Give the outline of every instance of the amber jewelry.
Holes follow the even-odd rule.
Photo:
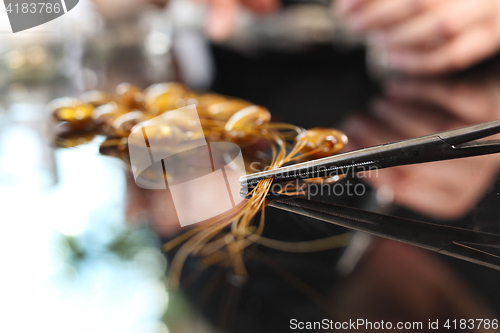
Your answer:
[[[213,94],[201,94],[192,92],[182,84],[171,82],[155,84],[144,90],[125,82],[117,86],[116,95],[98,91],[86,92],[78,98],[62,98],[52,101],[48,106],[52,113],[55,126],[67,129],[56,135],[55,143],[62,147],[71,147],[91,141],[97,133],[103,134],[108,138],[101,143],[101,152],[115,156],[127,161],[127,138],[135,125],[161,115],[168,118],[168,125],[146,122],[143,126],[152,126],[148,130],[157,140],[167,147],[187,138],[205,137],[207,141],[225,141],[237,143],[242,149],[247,169],[251,171],[250,164],[257,161],[262,168],[275,169],[289,163],[330,156],[339,152],[347,143],[347,137],[340,131],[328,128],[316,128],[308,130],[289,124],[271,122],[271,114],[267,109],[244,100]],[[242,254],[247,247],[255,243],[279,250],[293,252],[311,252],[346,246],[350,238],[348,234],[308,242],[290,243],[270,239],[261,236],[264,230],[266,197],[271,189],[272,182],[268,179],[260,181],[252,190],[249,199],[223,214],[195,226],[163,246],[164,251],[179,247],[171,265],[170,284],[178,285],[183,264],[190,255],[198,257],[203,265],[218,265],[231,268],[235,275],[245,279],[247,275]],[[204,133],[197,133],[190,119],[184,118],[181,114],[168,111],[195,104]],[[280,195],[298,195],[295,185],[280,191]],[[306,182],[337,182],[341,177],[333,176],[327,179],[313,179]],[[254,219],[259,211],[263,211],[258,220]]]

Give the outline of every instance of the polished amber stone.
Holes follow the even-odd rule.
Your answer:
[[[208,116],[213,119],[216,120],[226,121],[230,119],[232,115],[241,110],[247,107],[253,105],[250,102],[238,99],[232,99],[210,105],[207,110]]]
[[[143,91],[139,88],[135,86],[128,83],[122,83],[117,86],[116,90],[117,94],[120,98],[122,103],[129,107],[129,108],[134,109],[144,110],[145,106],[144,99],[144,95]]]
[[[122,137],[128,137],[130,134],[133,127],[138,124],[144,121],[148,120],[152,118],[152,116],[142,111],[133,111],[128,113],[121,115],[115,119],[112,125],[112,128],[115,134],[116,135]]]
[[[102,105],[106,104],[110,102],[117,102],[118,100],[116,97],[108,93],[102,91],[94,90],[93,91],[89,91],[84,93],[80,96],[80,99],[83,103],[90,104],[95,107],[98,107]]]
[[[72,129],[77,130],[85,129],[86,127],[90,126],[92,122],[91,115],[94,110],[93,106],[88,104],[84,104],[81,100],[72,98],[61,98],[53,101],[49,104],[49,108],[51,111],[54,118],[59,121],[67,122]]]
[[[155,114],[160,114],[166,111],[174,110],[186,106],[187,104],[186,100],[189,92],[187,88],[181,84],[177,83],[160,83],[150,86],[145,92],[145,102],[148,112]]]
[[[187,105],[195,104],[198,112],[201,117],[209,117],[208,109],[213,105],[219,103],[224,102],[228,100],[228,98],[222,95],[214,94],[205,94],[191,94],[186,101]]]
[[[310,157],[316,158],[320,158],[330,156],[336,153],[342,149],[347,143],[347,136],[342,132],[338,130],[329,128],[313,128],[300,135],[297,138],[297,140],[302,140],[306,142],[306,146],[303,150],[304,153],[310,152],[314,150],[318,150]]]
[[[239,132],[248,132],[257,126],[270,122],[271,116],[270,112],[265,108],[260,106],[252,105],[241,110],[232,115],[225,125],[225,130],[228,132],[236,131]]]
[[[118,104],[114,102],[111,102],[98,107],[93,111],[92,115],[92,119],[97,126],[101,127],[104,131],[109,132],[111,131],[114,121],[119,117],[131,111],[131,110],[123,105]]]

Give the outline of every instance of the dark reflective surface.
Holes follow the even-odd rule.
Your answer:
[[[358,51],[342,56],[327,50],[316,50],[321,56],[313,59],[310,53],[280,62],[280,55],[272,54],[258,60],[241,58],[223,50],[217,49],[223,60],[219,61],[220,72],[214,88],[222,92],[235,94],[267,103],[277,119],[300,124],[338,126],[345,130],[351,141],[347,151],[434,133],[500,118],[498,60],[493,60],[461,74],[439,79],[385,78],[378,83],[367,77],[363,69],[363,58]],[[317,293],[330,296],[341,309],[331,310],[330,315],[336,318],[346,315],[350,318],[368,317],[389,320],[415,320],[426,318],[469,317],[475,314],[498,313],[500,306],[498,301],[500,272],[448,257],[437,255],[396,242],[372,238],[372,243],[350,276],[333,283],[333,276],[338,276],[339,268],[330,270],[330,285],[323,289],[317,283]],[[499,199],[499,155],[487,156],[393,168],[365,175],[360,179],[351,179],[353,186],[358,182],[369,185],[364,196],[348,195],[346,190],[343,195],[316,196],[317,199],[402,217],[494,233],[500,232],[498,221],[500,214],[496,206]],[[321,222],[299,218],[302,222],[296,227],[290,222],[280,235],[289,240],[303,240],[308,238],[292,238],[294,234],[311,229],[321,237],[340,231],[319,229]],[[237,66],[244,67],[239,85],[227,76]],[[268,220],[278,221],[282,219],[297,220],[296,216],[276,211]],[[337,264],[356,258],[345,250]],[[317,254],[310,254],[305,261],[313,260]],[[313,68],[318,69],[315,76],[309,75]],[[262,85],[252,86],[248,83],[258,81]],[[333,262],[324,262],[323,266],[332,267]],[[313,98],[320,91],[323,98]],[[489,247],[488,253],[496,253]],[[441,290],[437,294],[430,290]]]

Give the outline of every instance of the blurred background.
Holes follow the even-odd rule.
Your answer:
[[[77,97],[85,91],[97,89],[113,93],[118,83],[129,82],[143,89],[155,82],[178,81],[197,91],[209,91],[245,99],[270,109],[274,121],[291,123],[307,128],[322,126],[344,129],[350,140],[349,149],[357,149],[500,118],[500,63],[495,54],[461,72],[439,77],[417,78],[386,69],[386,53],[370,42],[369,34],[351,32],[330,1],[282,1],[279,10],[265,16],[239,7],[234,17],[234,27],[227,34],[223,27],[206,29],[207,3],[202,1],[174,0],[169,1],[81,0],[76,7],[61,18],[13,35],[4,7],[0,7],[0,259],[3,268],[0,277],[1,332],[121,332],[288,332],[290,318],[314,319],[319,318],[389,320],[415,320],[469,318],[500,318],[500,271],[433,254],[402,244],[358,234],[347,249],[300,255],[257,249],[249,258],[250,279],[244,286],[233,282],[227,273],[209,269],[179,291],[167,290],[166,273],[171,257],[160,252],[161,244],[180,233],[167,193],[148,193],[136,187],[126,162],[99,153],[99,137],[73,137],[74,144],[87,143],[70,149],[56,148],[51,140],[50,114],[45,105],[54,98],[65,96]],[[362,197],[335,198],[337,203],[405,217],[495,233],[500,232],[500,204],[499,157],[495,155],[382,170],[378,177],[366,180],[370,190]],[[339,228],[269,210],[267,236],[284,240],[313,239],[344,232]],[[187,264],[194,271],[195,260]]]

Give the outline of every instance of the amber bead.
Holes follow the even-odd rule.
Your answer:
[[[319,150],[311,155],[312,158],[320,158],[330,156],[336,153],[342,149],[347,143],[347,136],[342,132],[338,130],[327,128],[313,128],[298,136],[296,140],[302,140],[306,142],[306,145],[302,152],[306,153],[315,150]]]
[[[224,102],[228,100],[228,98],[222,95],[214,94],[192,94],[188,98],[186,102],[187,105],[195,104],[198,112],[201,117],[209,117],[208,109],[212,105],[219,103]]]
[[[140,111],[133,111],[122,115],[116,118],[112,125],[115,135],[122,137],[128,137],[130,134],[133,127],[139,123],[151,119],[152,116],[144,112]]]
[[[55,115],[55,111],[60,108],[65,107],[73,107],[78,106],[84,104],[80,99],[69,97],[61,97],[63,98],[58,98],[51,101],[47,106],[50,111]]]
[[[210,105],[207,110],[208,116],[213,119],[217,120],[226,121],[230,119],[232,115],[241,110],[247,107],[252,105],[251,103],[243,100],[237,99],[231,99],[225,101]]]
[[[230,132],[243,132],[243,133],[251,131],[256,126],[264,124],[269,122],[271,118],[270,112],[265,108],[260,106],[252,105],[241,110],[232,115],[225,125],[225,131]]]
[[[161,118],[164,123],[178,128],[184,132],[201,132],[202,130],[199,117],[197,116],[193,116],[189,113],[174,111],[170,111],[172,112],[167,112],[162,115]]]
[[[136,109],[143,110],[145,106],[144,105],[144,95],[143,91],[139,88],[135,86],[128,83],[122,83],[116,87],[116,91],[122,102],[127,106],[132,109]]]
[[[116,104],[118,103],[111,102],[98,107],[94,110],[92,114],[92,118],[95,124],[104,130],[104,131],[111,132],[112,126],[115,120],[122,115],[126,114],[126,113],[130,112],[130,109],[122,105]]]
[[[61,98],[53,101],[49,104],[49,108],[51,111],[55,119],[59,121],[63,121],[68,123],[71,128],[75,130],[81,130],[87,128],[92,123],[91,119],[91,115],[94,109],[92,105],[82,103],[80,100],[72,98]]]
[[[94,90],[93,91],[89,91],[84,93],[80,96],[80,98],[84,103],[89,104],[90,104],[95,107],[98,107],[102,105],[106,104],[110,102],[117,102],[117,98],[114,96],[108,93],[102,91]]]
[[[177,127],[156,121],[156,119],[152,119],[152,120],[145,122],[143,127],[143,131],[147,134],[149,143],[153,147],[163,149],[168,149],[173,146],[179,143],[183,140],[183,132]],[[129,143],[137,141],[138,142],[143,142],[144,140],[142,129],[140,132],[134,130],[134,132],[129,139]]]
[[[172,82],[168,83],[162,83],[153,85],[146,89],[145,94],[145,102],[148,112],[155,114],[160,114],[166,111],[174,110],[186,106],[186,98],[189,92],[187,88],[181,84]]]

